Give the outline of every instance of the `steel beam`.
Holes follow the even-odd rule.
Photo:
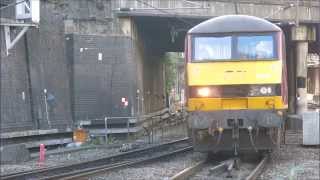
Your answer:
[[[11,41],[11,37],[10,26],[4,26],[5,35],[6,49],[7,55],[9,55],[9,51],[21,38],[26,33],[29,28],[29,26],[26,26],[22,28],[22,29],[15,38]]]

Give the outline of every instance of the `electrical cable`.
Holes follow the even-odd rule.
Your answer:
[[[15,6],[22,3],[26,2],[26,0],[23,0],[21,1],[9,4],[6,6],[0,8],[0,10],[2,10],[8,8],[12,6]]]
[[[294,6],[292,3],[287,6],[283,7],[282,7],[278,10],[275,12],[271,12],[270,15],[264,17],[264,19],[270,18],[275,15],[279,14],[280,12],[285,11],[290,8],[294,7]]]

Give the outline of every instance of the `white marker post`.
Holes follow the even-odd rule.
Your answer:
[[[44,93],[45,105],[46,117],[48,124],[49,128],[51,128],[51,123],[49,117],[48,105],[47,100],[47,89],[44,89]]]

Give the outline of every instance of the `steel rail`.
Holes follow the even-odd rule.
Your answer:
[[[189,138],[182,139],[149,147],[145,148],[117,154],[112,156],[108,156],[87,161],[68,164],[66,165],[56,166],[28,171],[24,171],[16,173],[8,174],[1,176],[0,175],[0,179],[4,180],[21,179],[41,179],[41,177],[47,177],[55,175],[60,174],[68,173],[72,171],[80,171],[78,170],[102,166],[103,165],[114,164],[120,161],[124,161],[127,158],[133,157],[137,157],[147,153],[151,153],[151,154],[155,152],[167,150],[175,146],[183,145],[188,144],[189,146]]]
[[[204,161],[200,161],[197,163],[196,164],[184,169],[176,174],[170,178],[168,179],[173,180],[182,180],[190,178],[192,176],[201,170],[201,168],[209,161],[207,160],[202,160]],[[224,160],[222,161],[221,161],[216,165],[214,167],[210,168],[210,174],[216,173],[222,171],[227,171],[227,169],[229,165],[231,162],[231,160]]]
[[[246,180],[253,180],[257,179],[262,172],[267,163],[269,159],[269,157],[270,156],[266,155],[255,168],[245,179]]]
[[[51,179],[55,179],[62,178],[65,180],[69,180],[90,177],[95,176],[99,174],[105,173],[109,171],[127,167],[139,165],[141,164],[150,162],[165,158],[181,153],[190,151],[194,150],[192,146],[190,146],[180,149],[167,153],[159,155],[152,157],[147,158],[134,161],[131,161],[117,164],[103,167],[99,167],[93,170],[94,169],[88,170],[86,170],[82,172],[78,172],[67,174],[58,175],[53,177],[48,178]]]
[[[192,166],[185,169],[181,171],[177,174],[170,178],[170,180],[182,180],[186,179],[191,176],[195,174],[195,173],[201,169],[206,162],[206,160],[202,161],[201,161]]]
[[[199,162],[192,166],[184,169],[176,174],[170,178],[168,179],[173,180],[182,180],[190,178],[192,176],[201,170],[201,169],[208,161],[209,160],[205,160]],[[229,173],[226,178],[228,178],[232,177],[231,174],[230,174],[234,167],[234,159],[227,159],[229,160],[225,160],[218,162],[218,164],[213,167],[209,169],[209,175],[216,174],[220,174],[223,172]],[[243,179],[248,180],[253,180],[257,179],[262,172],[268,161],[269,157],[267,154],[259,163],[250,173],[249,175],[243,178]]]

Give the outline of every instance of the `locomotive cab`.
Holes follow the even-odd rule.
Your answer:
[[[271,150],[279,144],[281,127],[283,123],[282,116],[287,106],[287,89],[283,37],[282,29],[267,21],[256,17],[241,15],[228,15],[211,19],[196,26],[187,32],[185,51],[186,57],[187,101],[188,125],[193,141],[195,150],[206,152],[215,152],[223,150],[242,151],[250,151]]]

